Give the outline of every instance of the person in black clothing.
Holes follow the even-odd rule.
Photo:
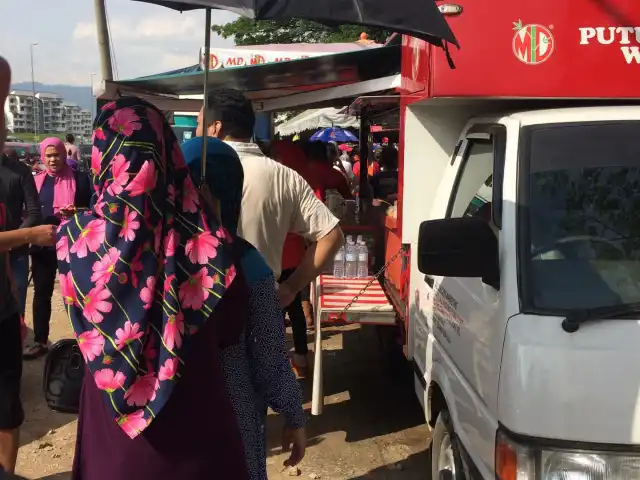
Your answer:
[[[9,231],[5,231],[8,207],[13,207],[10,197],[8,206],[0,200],[0,472],[14,473],[19,443],[19,428],[25,418],[20,397],[22,368],[21,347],[21,325],[17,302],[12,291],[9,263],[9,250],[30,244],[43,245],[55,245],[55,228],[51,226],[38,226]],[[8,63],[0,56],[0,104],[4,104],[10,86],[10,71]],[[5,126],[6,122],[5,115],[0,115],[0,151],[3,151],[6,130]],[[0,196],[7,199],[8,195],[4,190],[5,184],[0,182]]]
[[[72,169],[66,163],[66,149],[61,140],[56,138],[47,138],[41,144],[41,153],[46,169],[35,177],[35,182],[38,189],[41,209],[45,224],[59,225],[62,219],[73,216],[80,207],[86,209],[90,206],[91,194],[90,182],[86,174]],[[33,311],[34,343],[25,347],[23,354],[24,360],[31,360],[46,354],[48,349],[49,326],[51,314],[51,303],[57,270],[57,259],[55,247],[32,247],[31,260],[34,289]]]
[[[0,153],[0,201],[7,206],[6,230],[11,230],[36,226],[41,223],[42,218],[38,194],[31,170],[28,166],[19,161]],[[29,250],[27,245],[11,250],[11,266],[20,315],[24,316],[25,312],[29,266]]]
[[[397,198],[398,188],[398,150],[392,146],[384,146],[379,157],[380,169],[378,173],[374,174],[370,181],[374,196],[374,198],[384,200],[390,202]]]

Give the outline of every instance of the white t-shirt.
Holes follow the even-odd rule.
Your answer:
[[[345,156],[341,156],[340,159],[341,162],[347,175],[347,177],[350,181],[353,180],[354,176],[352,166],[350,162],[348,160],[348,154],[345,158]],[[334,165],[334,168],[339,171],[342,171],[339,167]]]
[[[276,278],[280,277],[283,248],[286,236],[289,232],[298,234],[312,242],[316,242],[325,236],[338,225],[339,221],[331,212],[316,196],[306,181],[295,171],[263,155],[258,146],[252,143],[227,142],[239,155],[244,171],[244,181],[241,214],[238,229],[238,234],[253,245],[262,255],[269,266],[273,271]]]

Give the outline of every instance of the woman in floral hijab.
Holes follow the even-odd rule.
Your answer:
[[[201,201],[174,136],[161,111],[138,98],[124,98],[104,106],[96,120],[91,166],[97,202],[92,212],[74,217],[59,227],[57,244],[62,294],[80,348],[88,367],[82,392],[73,479],[97,479],[142,480],[162,478],[219,479],[247,479],[242,443],[224,382],[218,346],[222,348],[237,343],[246,323],[246,283],[229,233],[217,223],[211,211]]]

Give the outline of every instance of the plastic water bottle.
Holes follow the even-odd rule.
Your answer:
[[[359,243],[358,250],[357,273],[358,278],[364,278],[369,275],[368,260],[368,249],[365,242],[361,240]]]
[[[337,278],[344,278],[345,274],[345,248],[343,245],[336,254],[334,258],[333,269],[333,276]]]
[[[358,248],[351,239],[351,242],[348,242],[346,246],[345,263],[345,278],[357,278],[357,272]]]

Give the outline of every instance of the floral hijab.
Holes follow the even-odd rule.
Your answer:
[[[96,119],[92,153],[91,168],[97,200],[93,211],[74,217],[59,227],[56,247],[59,266],[62,294],[80,349],[97,385],[121,428],[134,439],[161,413],[179,379],[198,329],[207,321],[234,278],[236,270],[232,260],[230,235],[220,226],[204,204],[190,176],[174,134],[160,111],[150,104],[138,98],[123,98],[104,106]]]

